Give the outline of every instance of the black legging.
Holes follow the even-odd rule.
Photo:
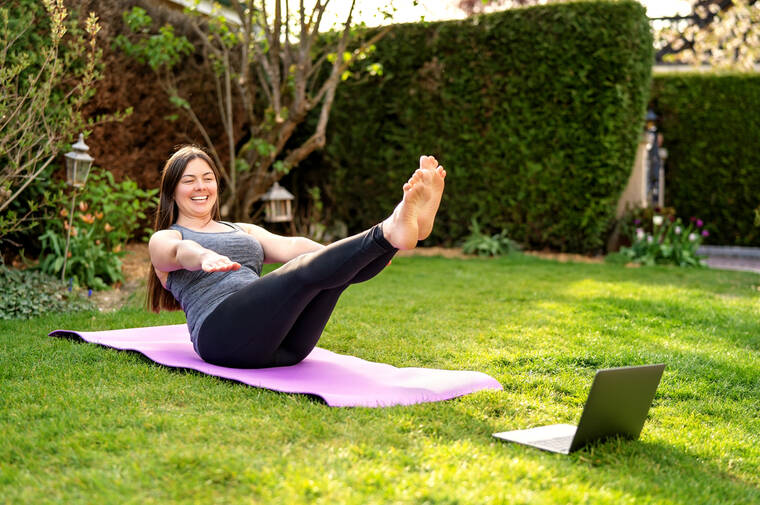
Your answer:
[[[202,359],[212,364],[240,368],[256,368],[292,365],[302,361],[315,347],[341,294],[349,285],[370,279],[385,267],[397,251],[383,236],[381,224],[362,233],[340,240],[318,251],[299,256],[225,299],[204,321],[198,335],[197,348]]]

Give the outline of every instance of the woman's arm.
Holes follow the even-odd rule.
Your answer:
[[[201,270],[209,272],[236,270],[240,268],[240,264],[231,260],[227,257],[205,248],[190,240],[183,240],[180,233],[174,230],[160,230],[152,235],[149,244],[149,251],[152,264],[157,271],[168,272],[183,269],[194,271]]]
[[[237,223],[244,231],[258,240],[261,244],[264,251],[264,261],[267,263],[284,263],[302,254],[319,250],[326,247],[305,237],[286,237],[274,234],[258,226],[245,223]]]

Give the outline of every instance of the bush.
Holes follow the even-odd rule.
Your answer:
[[[682,215],[699,215],[713,225],[709,243],[743,246],[760,246],[760,229],[754,226],[755,212],[760,192],[760,115],[760,76],[753,74],[679,74],[656,75],[653,83],[652,106],[661,117],[661,129],[668,154],[666,165],[666,202]]]
[[[28,189],[40,177],[49,176],[51,165],[72,134],[85,128],[89,123],[82,117],[81,108],[93,95],[95,82],[101,77],[100,68],[101,55],[96,45],[96,35],[100,28],[96,16],[90,15],[79,28],[77,21],[68,19],[69,13],[62,2],[22,0],[0,8],[0,123],[0,244],[6,240],[6,236],[28,232],[36,223],[32,220],[26,221],[37,212],[40,203]]]
[[[632,168],[649,92],[653,53],[651,31],[642,5],[630,0],[568,3],[514,10],[457,21],[396,26],[378,45],[372,58],[382,65],[384,75],[348,81],[338,89],[323,155],[311,158],[309,168],[316,173],[308,182],[321,178],[335,218],[347,223],[351,232],[371,226],[391,210],[401,196],[401,184],[413,172],[419,154],[433,153],[448,170],[447,189],[430,242],[456,243],[467,237],[471,218],[475,217],[488,233],[503,230],[525,246],[591,253],[602,249],[614,217],[615,206]]]
[[[66,285],[53,277],[38,270],[16,270],[0,264],[0,291],[3,295],[0,299],[0,319],[26,319],[38,316],[46,312],[69,312],[94,309],[94,305],[90,301],[67,289]]]
[[[120,258],[124,253],[124,246],[146,219],[146,210],[155,204],[157,190],[142,190],[132,181],[128,179],[120,183],[115,182],[110,172],[96,170],[91,175],[74,211],[66,269],[66,277],[72,279],[74,284],[98,290],[107,288],[109,284],[123,281]],[[58,219],[52,219],[47,223],[46,230],[40,237],[42,248],[40,267],[45,273],[60,274],[63,267],[66,240],[70,217],[68,207],[64,202],[69,202],[72,196],[65,196],[62,190],[58,194],[61,211]]]
[[[483,233],[475,218],[471,221],[470,234],[462,245],[463,252],[467,254],[476,254],[480,256],[497,256],[506,255],[521,250],[520,246],[515,242],[508,238],[507,230],[503,230],[497,234],[489,235]]]
[[[664,215],[653,215],[651,223],[639,222],[632,240],[632,245],[621,249],[620,253],[629,260],[647,265],[664,264],[671,264],[682,267],[695,266],[704,266],[703,262],[697,255],[697,250],[703,239],[709,236],[709,232],[705,228],[702,220],[692,217],[688,225],[684,225],[681,219],[670,216],[670,219]],[[647,231],[648,227],[652,231]]]

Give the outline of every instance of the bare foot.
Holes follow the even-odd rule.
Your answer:
[[[423,240],[429,236],[432,231],[435,218],[441,199],[444,188],[444,180],[447,172],[440,166],[435,158],[431,156],[421,156],[420,161],[420,169],[424,171],[423,180],[428,184],[431,189],[432,195],[418,213],[418,240]]]
[[[394,211],[392,215],[383,222],[383,230],[385,238],[395,247],[399,249],[413,249],[419,240],[425,238],[430,234],[443,191],[445,172],[432,157],[423,157],[420,164],[425,163],[425,167],[418,169],[403,187],[404,197]],[[426,168],[432,164],[435,168]]]

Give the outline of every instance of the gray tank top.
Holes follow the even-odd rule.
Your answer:
[[[262,246],[255,238],[242,231],[239,226],[225,222],[221,222],[232,229],[228,232],[197,232],[176,224],[171,225],[169,229],[179,231],[183,239],[195,241],[203,247],[224,255],[241,264],[241,269],[234,271],[209,273],[201,271],[177,270],[169,273],[166,285],[169,290],[178,301],[186,315],[188,327],[194,347],[197,353],[197,341],[198,333],[205,318],[225,299],[242,288],[259,279],[262,267],[264,255]]]

